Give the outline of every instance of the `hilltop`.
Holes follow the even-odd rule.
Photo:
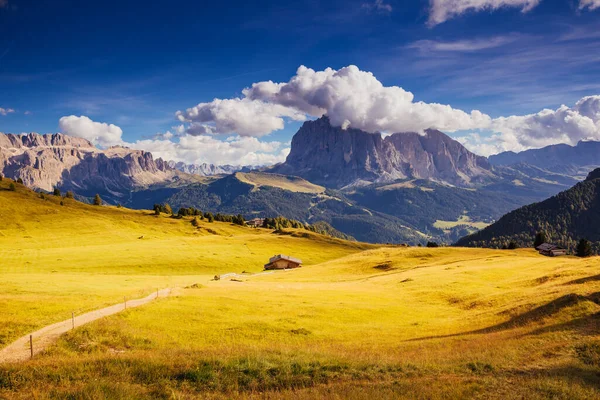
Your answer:
[[[549,240],[573,250],[579,239],[585,238],[593,242],[597,251],[600,246],[600,232],[598,228],[600,224],[600,168],[589,173],[586,180],[563,192],[544,201],[526,206],[509,213],[496,222],[483,230],[461,239],[456,244],[460,246],[491,247],[500,247],[511,241],[515,241],[521,246],[531,246],[535,234],[540,231],[544,231],[549,235]]]

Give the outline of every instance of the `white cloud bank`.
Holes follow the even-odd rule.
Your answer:
[[[232,136],[223,141],[204,134],[186,134],[184,126],[173,127],[174,133],[169,131],[155,135],[153,139],[138,140],[132,143],[122,140],[122,128],[112,124],[96,122],[85,116],[70,116],[62,117],[59,121],[59,127],[62,132],[68,135],[87,139],[95,145],[104,148],[117,145],[151,152],[156,158],[160,157],[166,160],[180,161],[189,164],[198,164],[205,163],[221,165],[227,164],[236,165],[262,165],[273,164],[284,161],[290,149],[287,144],[275,141],[263,142],[253,137]]]
[[[502,8],[520,8],[521,12],[525,13],[536,7],[542,0],[430,0],[430,4],[428,26],[434,26],[461,15],[467,12],[479,12],[487,10],[496,10]],[[597,1],[599,0],[580,0],[583,1]]]
[[[458,140],[477,154],[488,155],[504,151],[521,151],[533,148],[539,148],[553,144],[564,143],[572,145],[576,145],[579,141],[592,140],[600,141],[600,95],[583,97],[572,107],[563,105],[555,110],[545,109],[537,113],[521,116],[500,117],[493,120],[489,128],[494,134],[488,137],[483,137],[478,133],[472,133],[458,138]]]

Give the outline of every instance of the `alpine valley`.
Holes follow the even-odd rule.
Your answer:
[[[186,164],[154,158],[151,153],[122,147],[99,149],[86,140],[61,134],[0,134],[0,173],[6,177],[23,180],[24,184],[35,190],[49,192],[56,187],[63,191],[72,191],[79,199],[89,199],[98,193],[106,202],[145,210],[158,203],[169,203],[172,208],[191,207],[215,213],[240,214],[247,218],[282,216],[311,224],[322,221],[339,231],[361,241],[417,244],[432,241],[451,243],[492,223],[503,215],[524,205],[540,201],[572,187],[600,164],[599,142],[581,142],[576,146],[559,145],[518,153],[503,153],[487,158],[472,153],[459,143],[438,130],[427,130],[422,133],[402,132],[384,136],[355,129],[332,126],[327,116],[305,122],[292,139],[291,151],[284,163],[263,168]]]

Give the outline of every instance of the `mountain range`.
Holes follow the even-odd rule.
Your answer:
[[[73,192],[84,199],[98,194],[108,202],[135,208],[150,208],[156,203],[168,203],[175,207],[195,207],[206,211],[264,217],[284,216],[312,223],[324,221],[340,231],[363,241],[416,243],[434,240],[450,243],[494,222],[504,214],[527,204],[542,200],[572,186],[584,177],[595,163],[593,146],[600,146],[597,142],[583,142],[574,147],[560,145],[521,153],[503,153],[488,159],[477,155],[440,131],[430,130],[420,133],[396,133],[388,136],[332,126],[327,117],[305,122],[293,138],[290,153],[284,163],[258,171],[248,167],[185,164],[153,158],[151,153],[119,147],[100,150],[86,140],[61,134],[41,135],[33,133],[24,135],[0,134],[0,173],[11,178],[21,178],[28,187],[49,192],[55,187]],[[551,158],[545,154],[559,154]]]

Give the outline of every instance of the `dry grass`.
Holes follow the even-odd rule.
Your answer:
[[[188,232],[189,222],[140,215],[155,222],[156,232],[167,225],[170,232],[146,247],[145,240],[124,240],[132,257],[97,274],[95,270],[106,261],[91,243],[58,245],[23,254],[22,262],[41,256],[46,262],[33,262],[28,276],[48,277],[57,289],[48,291],[44,301],[52,302],[53,293],[64,291],[62,301],[82,297],[77,286],[90,287],[84,292],[90,294],[97,280],[115,291],[125,279],[133,279],[130,288],[145,284],[148,278],[169,276],[169,265],[178,273],[169,279],[198,283],[180,290],[173,297],[93,323],[70,332],[43,355],[25,364],[0,366],[0,398],[134,399],[139,398],[222,398],[357,399],[390,398],[451,399],[473,398],[526,399],[594,399],[600,397],[600,259],[546,258],[531,250],[502,251],[452,248],[376,248],[313,236],[301,238],[215,224],[221,235]],[[259,270],[258,261],[275,246],[289,246],[294,255],[311,260],[302,269],[212,282],[209,277],[220,271]],[[71,271],[49,272],[45,264],[61,254],[91,252],[97,261],[79,255]],[[17,281],[4,305],[10,307],[26,292],[28,297],[21,305],[34,301],[41,284],[30,287]],[[123,239],[127,230],[116,218],[112,229]],[[135,213],[125,210],[92,208],[91,213]],[[65,291],[62,280],[51,277],[72,276],[72,285]],[[244,255],[245,242],[257,254]],[[238,253],[251,267],[235,261]],[[201,267],[188,267],[189,257]],[[134,265],[140,261],[142,266],[136,275]],[[223,268],[223,258],[234,262]],[[115,245],[121,256],[127,252]],[[217,254],[207,258],[195,254]],[[9,275],[3,270],[1,280]]]
[[[239,172],[234,175],[241,181],[253,185],[256,187],[267,186],[279,188],[293,192],[308,193],[312,193],[316,194],[325,192],[325,188],[314,184],[301,178],[293,176],[288,176],[277,174],[258,172],[245,173]]]

